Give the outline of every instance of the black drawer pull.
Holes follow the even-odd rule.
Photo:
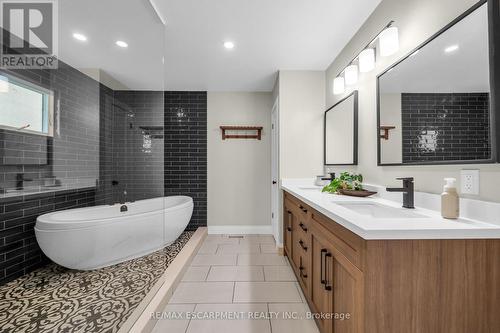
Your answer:
[[[325,284],[326,282],[324,278],[323,279],[324,271],[324,262],[323,255],[328,251],[325,249],[321,249],[320,256],[320,280],[321,284]]]
[[[302,223],[299,224],[299,225],[304,232],[307,232],[308,230],[307,226],[306,228],[305,225]]]
[[[307,213],[308,210],[301,205],[298,207],[305,213]]]
[[[304,242],[301,240],[299,240],[299,244],[303,250],[307,252],[307,248],[308,249],[305,245],[304,247]]]
[[[332,257],[332,254],[328,252],[327,252],[324,257],[325,261],[324,260],[325,270],[325,279],[324,288],[326,291],[330,291],[332,290],[332,286],[328,284],[327,269],[327,258]]]
[[[292,230],[292,228],[288,226],[286,229],[287,229],[287,231],[291,232]]]

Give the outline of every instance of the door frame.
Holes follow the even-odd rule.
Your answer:
[[[271,210],[270,214],[271,220],[272,231],[278,247],[283,247],[283,242],[280,230],[281,223],[280,194],[280,184],[279,161],[279,98],[276,98],[273,105],[271,113]]]

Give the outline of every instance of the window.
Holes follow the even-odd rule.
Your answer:
[[[50,91],[23,80],[10,76],[0,75],[0,128],[42,135],[53,136],[53,93]]]

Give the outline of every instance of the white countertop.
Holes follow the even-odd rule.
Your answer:
[[[402,202],[398,202],[385,199],[378,195],[367,198],[361,198],[325,193],[321,193],[321,187],[314,186],[314,179],[287,179],[283,181],[280,187],[324,215],[363,238],[367,240],[398,239],[487,239],[500,238],[500,224],[487,223],[467,218],[461,218],[457,220],[443,219],[438,211],[418,207],[410,210],[401,207]],[[376,218],[366,215],[362,215],[340,205],[338,203],[373,203],[388,206],[422,215],[422,217],[402,218]]]

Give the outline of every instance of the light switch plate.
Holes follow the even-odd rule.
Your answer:
[[[461,173],[461,193],[464,194],[475,195],[479,195],[479,187],[480,179],[479,170],[462,170]]]

